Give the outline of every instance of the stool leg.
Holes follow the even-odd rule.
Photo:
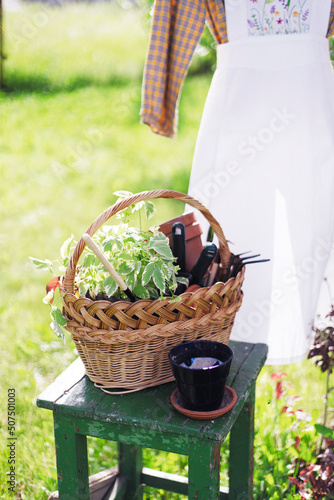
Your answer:
[[[74,423],[74,419],[56,414],[54,414],[54,428],[56,448],[57,470],[58,482],[59,500],[70,500],[74,499],[81,500],[90,500],[89,487],[88,470],[87,447],[87,439],[85,435],[81,435],[75,432]]]
[[[141,447],[126,444],[122,443],[118,443],[119,457],[119,473],[127,478],[127,486],[126,493],[123,500],[142,500],[143,496],[143,487],[141,483],[142,463],[142,451]]]
[[[229,499],[238,500],[248,500],[253,498],[253,479],[254,457],[254,419],[255,397],[255,383],[250,391],[249,395],[244,406],[231,430],[230,437],[229,477]]]
[[[220,497],[220,443],[212,441],[198,440],[192,439],[189,446],[188,473],[188,480],[189,484],[188,489],[188,499],[205,500],[218,500]]]

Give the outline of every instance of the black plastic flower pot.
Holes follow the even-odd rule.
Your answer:
[[[169,353],[169,358],[180,395],[185,407],[190,410],[201,411],[210,411],[218,409],[222,402],[224,395],[226,380],[229,374],[233,356],[233,350],[228,346],[218,342],[203,340],[199,340],[180,344],[171,349]]]

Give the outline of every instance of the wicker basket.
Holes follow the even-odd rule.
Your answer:
[[[86,373],[96,386],[109,393],[134,391],[168,382],[173,380],[167,352],[174,346],[182,342],[200,339],[208,339],[228,344],[235,316],[241,305],[243,293],[241,289],[244,278],[244,269],[234,278],[229,279],[226,283],[217,282],[209,288],[203,287],[194,292],[187,292],[182,294],[179,301],[172,301],[168,298],[153,300],[139,300],[133,303],[123,300],[112,303],[105,300],[93,301],[87,298],[78,298],[73,292],[77,264],[86,243],[81,239],[75,248],[61,284],[61,291],[63,298],[63,311],[67,321],[67,329],[70,333],[86,369]],[[201,211],[211,225],[218,239],[221,264],[220,273],[224,272],[232,256],[220,225],[203,205],[188,195],[171,190],[155,190],[136,194],[119,201],[101,214],[92,224],[86,232],[91,236],[111,217],[125,208],[139,201],[160,198],[178,199]]]

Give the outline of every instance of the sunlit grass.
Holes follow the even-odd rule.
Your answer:
[[[88,84],[103,85],[111,83],[121,84],[126,80],[140,78],[145,57],[145,48],[148,41],[148,15],[135,9],[127,10],[115,8],[107,3],[102,3],[97,6],[89,3],[67,4],[66,7],[48,7],[41,4],[27,6],[17,12],[10,12],[5,15],[6,28],[5,32],[6,74],[6,83],[10,89],[35,91],[40,90],[74,89]]]

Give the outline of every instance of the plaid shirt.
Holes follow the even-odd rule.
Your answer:
[[[142,123],[148,124],[155,133],[171,137],[175,135],[177,124],[177,106],[181,88],[187,72],[193,54],[202,34],[206,22],[217,44],[228,42],[227,35],[225,11],[223,0],[155,0],[155,5],[148,52],[145,67],[142,94],[141,119]],[[328,36],[334,35],[334,0],[332,0]]]

